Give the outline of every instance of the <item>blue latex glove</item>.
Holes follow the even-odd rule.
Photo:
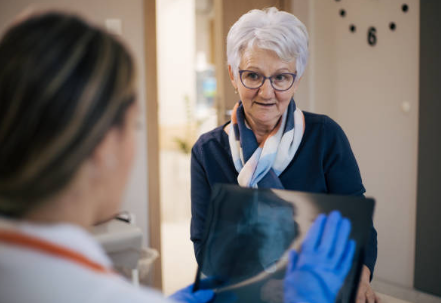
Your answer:
[[[351,267],[353,258],[355,251],[355,242],[349,239],[351,225],[349,220],[341,216],[339,212],[333,210],[327,219],[326,215],[319,215],[309,231],[302,245],[301,253],[298,253],[294,250],[290,252],[290,258],[284,282],[284,295],[285,303],[299,303],[303,302],[314,303],[333,303]]]
[[[213,291],[209,289],[199,290],[195,292],[193,292],[193,284],[187,287],[180,290],[171,295],[169,298],[173,300],[178,302],[193,303],[204,303],[208,302],[214,297],[214,293]]]

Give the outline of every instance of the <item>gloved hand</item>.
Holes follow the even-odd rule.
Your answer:
[[[204,303],[208,302],[214,297],[214,293],[212,290],[208,289],[199,290],[195,292],[191,291],[193,290],[193,285],[189,285],[189,286],[178,291],[171,295],[169,298],[177,302],[192,303]]]
[[[302,302],[315,303],[333,303],[351,267],[353,258],[355,251],[355,242],[349,239],[351,225],[349,220],[341,216],[339,212],[333,210],[328,218],[324,215],[319,215],[309,231],[302,245],[301,253],[298,253],[294,250],[290,252],[290,258],[285,277],[284,286],[284,295],[285,303],[298,303]]]

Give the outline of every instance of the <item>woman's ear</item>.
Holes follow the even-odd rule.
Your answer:
[[[92,163],[95,169],[99,173],[107,173],[113,170],[117,167],[118,163],[118,157],[117,157],[119,150],[119,134],[117,128],[111,128],[107,133],[102,141],[96,147],[91,157]]]
[[[237,85],[234,77],[234,73],[233,73],[231,65],[228,65],[228,69],[231,82],[235,90],[237,90]]]

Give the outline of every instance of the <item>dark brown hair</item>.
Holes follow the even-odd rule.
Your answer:
[[[40,201],[58,192],[66,186],[82,163],[88,158],[100,141],[111,127],[123,125],[126,111],[134,101],[134,66],[131,56],[121,42],[101,29],[90,25],[77,16],[56,12],[49,12],[31,17],[9,29],[0,42],[0,214],[19,218]]]

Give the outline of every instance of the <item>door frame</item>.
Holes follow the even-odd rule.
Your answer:
[[[157,250],[160,255],[153,265],[152,272],[152,286],[157,289],[162,291],[162,260],[161,237],[161,205],[160,201],[159,140],[158,111],[158,94],[157,71],[157,55],[156,26],[156,0],[143,0],[144,14],[144,35],[145,57],[145,70],[146,76],[145,80],[146,94],[147,159],[148,166],[147,173],[148,203],[148,222],[149,246]]]

